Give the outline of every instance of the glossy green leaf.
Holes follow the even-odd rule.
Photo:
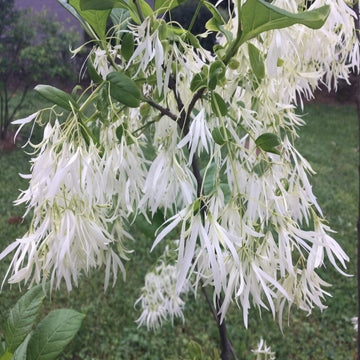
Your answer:
[[[211,106],[213,111],[217,117],[225,116],[227,114],[228,110],[227,106],[225,102],[221,96],[217,93],[216,92],[212,92],[211,101]]]
[[[277,7],[264,0],[249,0],[242,6],[241,13],[241,20],[242,34],[240,40],[240,44],[241,44],[265,31],[284,28],[297,24],[302,24],[313,29],[318,29],[325,23],[330,11],[330,7],[326,5],[316,9],[299,13],[292,13]]]
[[[278,149],[275,148],[281,144],[281,141],[279,137],[279,136],[273,133],[265,133],[261,135],[255,140],[257,147],[262,149],[262,150],[280,155],[280,153]]]
[[[74,337],[78,331],[85,316],[79,312],[69,309],[59,309],[51,312],[40,322],[33,332],[28,344],[27,356],[27,360],[51,360],[56,359],[59,354],[63,351],[65,347]]]
[[[91,10],[85,5],[89,2],[92,2],[92,0],[69,0],[69,3],[78,13],[92,28],[96,34],[100,39],[105,40],[106,30],[107,21],[111,11],[111,9],[103,10]],[[96,3],[99,1],[95,1]]]
[[[48,85],[38,85],[33,89],[37,92],[43,97],[52,103],[57,105],[69,111],[73,110],[72,109],[72,105],[77,110],[78,106],[74,99],[68,94],[65,92],[52,86]]]
[[[41,285],[38,285],[29,290],[26,294],[24,294],[10,311],[8,318],[6,322],[4,331],[6,348],[9,352],[14,353],[17,348],[24,340],[31,331],[35,323],[43,300],[45,296]]]
[[[261,81],[265,76],[265,66],[260,50],[255,46],[251,43],[248,43],[248,50],[250,62],[251,67],[258,81]]]
[[[116,100],[129,107],[138,107],[140,104],[140,100],[141,94],[139,89],[134,81],[129,77],[123,73],[117,72],[113,72],[108,74],[106,79],[110,82],[110,95]]]
[[[135,44],[134,41],[134,37],[132,33],[130,32],[126,32],[128,33],[125,33],[122,39],[121,46],[121,53],[125,60],[128,61],[129,61],[134,52],[134,48]]]

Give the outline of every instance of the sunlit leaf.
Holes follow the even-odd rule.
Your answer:
[[[243,43],[265,31],[284,28],[297,24],[302,24],[313,29],[319,29],[325,22],[330,12],[330,7],[326,5],[316,9],[299,13],[292,13],[277,7],[264,0],[249,0],[242,6],[241,13],[241,19],[242,33],[240,43]]]

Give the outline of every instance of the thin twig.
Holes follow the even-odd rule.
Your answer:
[[[201,288],[203,295],[204,295],[215,321],[218,323],[218,319],[217,315],[216,310],[213,305],[211,301],[204,285],[202,281],[200,281]]]

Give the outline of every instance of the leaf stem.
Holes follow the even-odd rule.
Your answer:
[[[241,1],[239,0],[237,1],[238,19],[238,26],[237,33],[236,37],[229,46],[226,52],[225,56],[223,60],[224,64],[227,65],[232,57],[233,57],[239,48],[242,43],[240,41],[242,34],[242,18],[241,14],[242,10],[241,5]]]
[[[135,5],[139,16],[141,22],[143,22],[145,19],[145,17],[142,10],[139,0],[134,0]]]
[[[191,22],[188,29],[187,29],[190,33],[191,31],[191,30],[199,13],[200,9],[203,4],[203,0],[200,0],[198,4],[194,14],[192,18]]]

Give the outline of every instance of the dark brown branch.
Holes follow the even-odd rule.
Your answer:
[[[222,360],[230,360],[230,354],[231,354],[234,360],[238,360],[234,350],[228,338],[225,317],[221,322],[221,318],[220,309],[223,303],[222,296],[220,295],[217,300],[217,320],[220,337],[222,350],[221,357]]]
[[[168,84],[169,88],[173,91],[174,95],[177,105],[178,110],[180,114],[183,112],[184,112],[185,108],[181,98],[176,88],[176,81],[172,74],[170,75]]]
[[[200,281],[201,289],[204,296],[207,302],[214,319],[217,323],[219,326],[218,319],[218,318],[216,310],[213,305],[206,290],[202,281]]]
[[[202,97],[205,91],[205,88],[203,88],[199,90],[198,91],[194,96],[190,103],[187,111],[186,114],[185,120],[181,127],[184,129],[184,132],[186,135],[189,130],[191,117],[191,114],[195,106],[197,101]]]
[[[161,115],[165,115],[169,117],[173,120],[177,122],[179,117],[174,114],[168,109],[163,107],[152,100],[153,99],[146,98],[143,99],[151,106],[160,111]]]

